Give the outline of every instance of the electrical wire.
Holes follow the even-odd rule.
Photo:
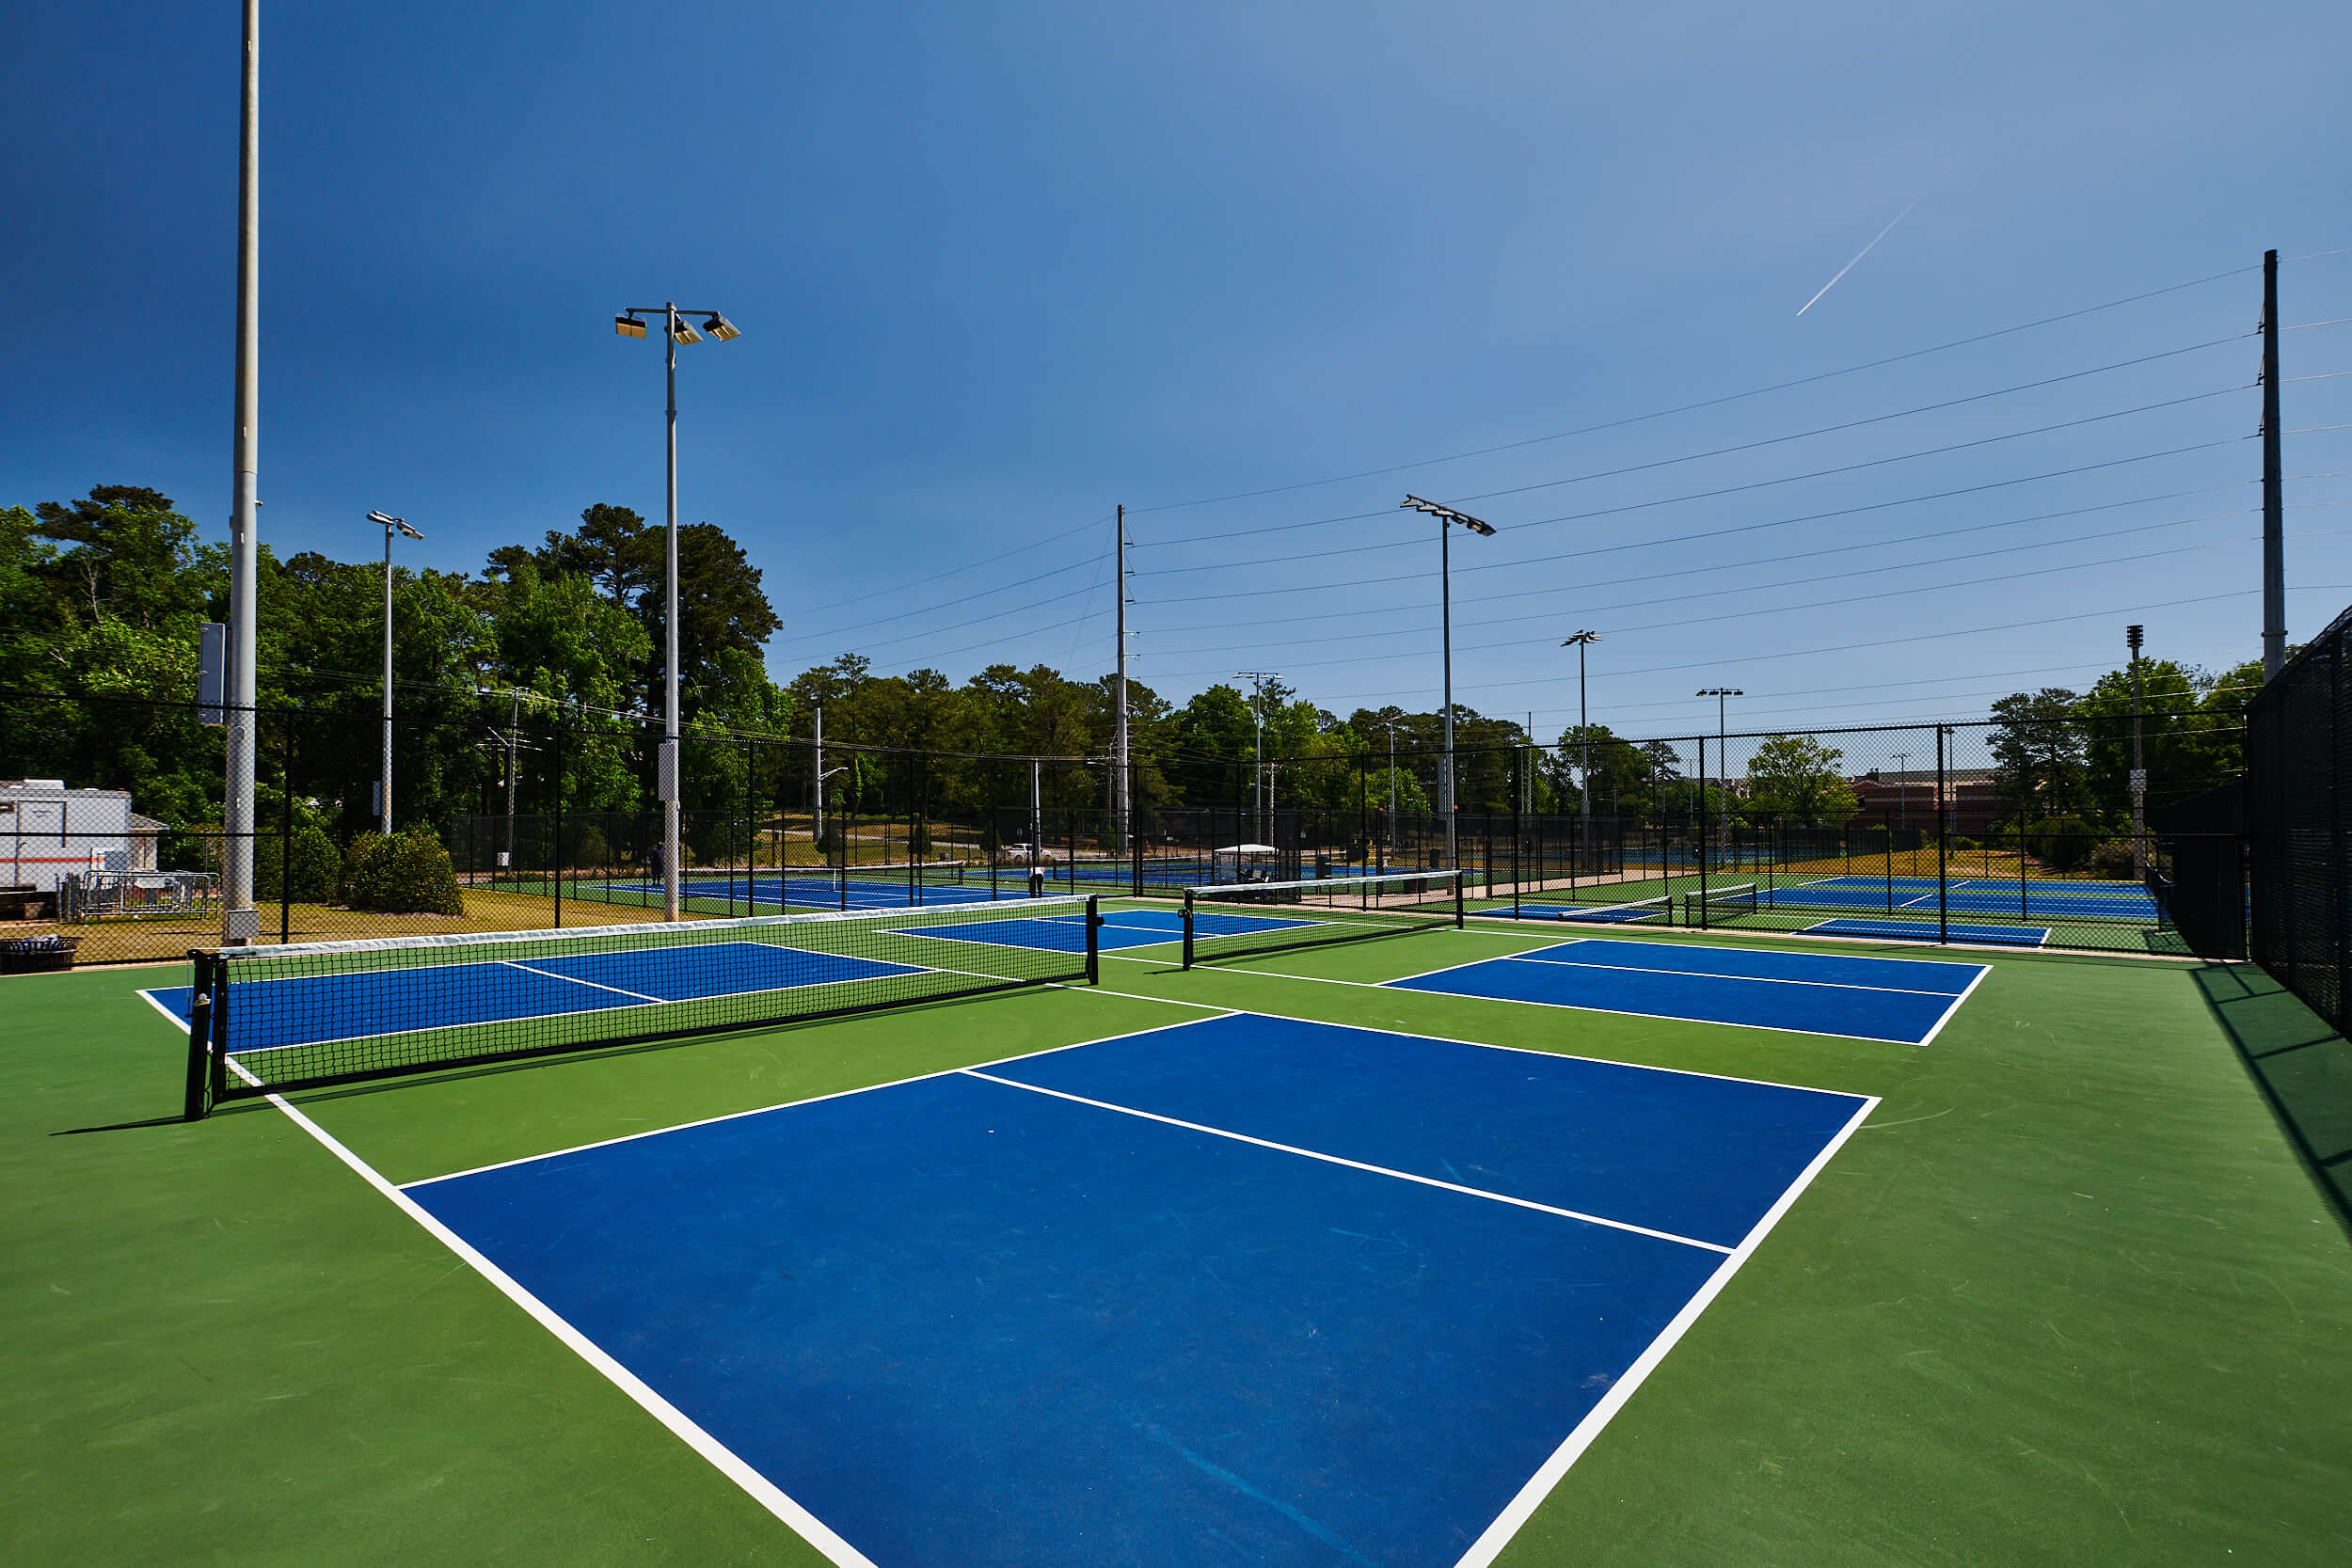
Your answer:
[[[1486,492],[1462,498],[1471,501],[1539,488],[1573,484],[1656,470],[1709,458],[1741,453],[1824,435],[1841,433],[1923,414],[1941,411],[2244,341],[2254,333],[2241,333],[2142,356],[1996,389],[1811,429],[1509,489]],[[1375,512],[1137,543],[1140,547],[1159,547],[1321,527],[1382,515]]]
[[[1531,564],[1726,537],[1738,534],[1950,499],[2207,451],[2257,438],[2251,434],[1993,482],[1815,513],[1653,539],[1629,541],[1551,556],[1468,566],[1454,571],[1456,578],[1482,571],[1520,570]],[[1333,585],[1318,582],[1152,602],[1168,603],[1318,590]],[[1240,569],[1230,564],[1162,569],[1139,576],[1170,576],[1193,572]],[[1386,548],[1426,547],[1426,539],[1415,539],[1391,545],[1354,546],[1349,554],[1364,554]],[[1367,578],[1341,586],[1425,578],[1429,574],[1422,572],[1383,578]],[[1327,559],[1323,552],[1240,564],[1252,566],[1293,561]]]
[[[1607,431],[1713,407],[1834,379],[2010,336],[2194,288],[2257,270],[2252,266],[2243,266],[2084,308],[1914,350],[1701,401],[1561,432],[1438,457],[1256,489],[1129,509],[1131,515],[1192,508],[1379,476]]]

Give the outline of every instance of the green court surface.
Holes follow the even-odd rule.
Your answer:
[[[1235,1009],[1878,1096],[1881,1102],[1503,1549],[1502,1564],[2343,1563],[2352,1552],[2352,1243],[2312,1164],[2343,1176],[2352,1130],[2325,1109],[2347,1069],[2347,1049],[2257,970],[2082,955],[1968,953],[1992,971],[1925,1047],[1375,987],[1374,983],[1544,946],[1562,933],[1487,925],[1178,970],[1159,954],[1104,956],[1100,988],[1052,989],[293,1096],[318,1126],[394,1183]],[[12,1563],[818,1563],[825,1560],[275,1106],[247,1101],[194,1125],[178,1122],[185,1044],[135,992],[186,980],[176,966],[0,980],[10,1028],[0,1064],[0,1245],[7,1302],[0,1546]],[[1609,930],[1609,939],[1822,952],[1745,934]],[[1956,958],[1850,942],[1838,954]]]

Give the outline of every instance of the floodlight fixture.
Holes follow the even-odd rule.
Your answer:
[[[662,306],[629,308],[614,318],[618,334],[642,339],[647,336],[645,317],[660,314],[665,328],[665,370],[668,383],[667,519],[665,533],[665,663],[662,755],[670,786],[663,803],[663,919],[674,922],[680,918],[680,817],[675,787],[675,761],[679,747],[678,549],[675,347],[700,342],[706,333],[723,342],[740,335],[738,329],[721,312],[709,309],[686,309],[667,301]],[[702,332],[685,318],[703,317]]]
[[[1444,746],[1439,781],[1440,792],[1439,810],[1445,818],[1447,837],[1446,869],[1459,869],[1454,753],[1454,709],[1451,677],[1450,525],[1458,524],[1478,536],[1491,536],[1497,531],[1492,525],[1459,511],[1408,493],[1399,508],[1420,511],[1438,518],[1440,544],[1441,623],[1444,712]]]

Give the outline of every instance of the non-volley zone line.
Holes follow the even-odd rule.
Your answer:
[[[2037,948],[2043,946],[2051,935],[2050,927],[2018,925],[1993,925],[1954,921],[1940,926],[1933,919],[1836,917],[1802,927],[1801,934],[1885,939],[1925,942],[1950,942]]]
[[[996,919],[966,925],[933,925],[895,933],[907,936],[1067,951],[1085,950],[1085,914]],[[1184,917],[1179,910],[1121,910],[1103,914],[1097,943],[1104,951],[1182,942]],[[1232,913],[1201,908],[1195,912],[1195,936],[1213,937],[1251,935],[1328,923]]]
[[[1921,1045],[1931,1042],[1990,970],[1982,965],[1638,941],[1584,938],[1505,957],[1476,960],[1388,982],[1391,988],[1539,1005]]]
[[[734,942],[663,948],[626,948],[533,958],[292,975],[245,982],[246,999],[267,987],[268,1005],[231,1007],[228,1051],[233,1054],[338,1043],[389,1035],[630,1007],[670,1006],[715,997],[865,981],[927,973],[927,967],[765,942]],[[191,988],[181,986],[141,992],[185,1027],[192,1005]]]
[[[840,1563],[1067,1561],[1196,1564],[1204,1539],[1247,1560],[1300,1565],[1377,1560],[1422,1568],[1487,1563],[1877,1103],[1862,1097],[1254,1015],[1224,1015],[412,1184],[395,1196],[649,1408],[672,1411],[735,1479]]]

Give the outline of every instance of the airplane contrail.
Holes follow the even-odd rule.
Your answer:
[[[1918,203],[1919,198],[1915,199],[1891,221],[1819,291],[1796,314],[1800,317],[1823,296],[1885,237]]]

